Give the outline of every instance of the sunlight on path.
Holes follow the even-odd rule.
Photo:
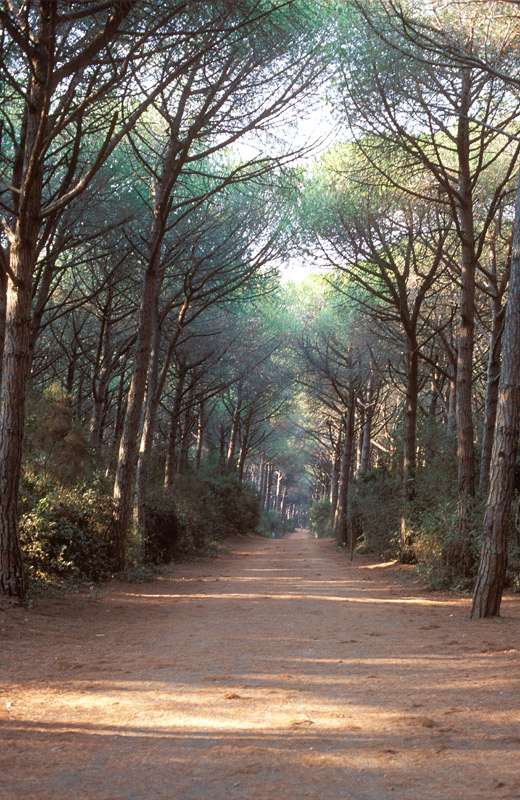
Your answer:
[[[154,583],[112,585],[96,602],[78,597],[43,604],[12,634],[17,644],[2,651],[5,700],[11,704],[0,716],[3,745],[0,757],[0,800],[70,800],[302,800],[457,800],[519,797],[519,763],[517,603],[506,606],[511,616],[477,625],[466,620],[468,601],[418,592],[416,587],[398,584],[388,566],[344,559],[331,540],[314,540],[301,528],[280,541],[253,537],[236,541],[232,552],[222,558],[177,565]]]
[[[311,534],[309,529],[305,528],[296,528],[295,532],[287,533],[284,537],[286,541],[297,540],[306,540],[311,538]]]

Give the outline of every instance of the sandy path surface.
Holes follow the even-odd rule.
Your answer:
[[[506,600],[502,619],[469,622],[467,599],[427,593],[415,585],[398,583],[395,567],[348,560],[336,553],[330,540],[313,541],[302,530],[282,540],[248,539],[234,543],[228,556],[176,566],[154,583],[104,585],[98,599],[77,596],[40,601],[35,610],[5,609],[1,612],[0,799],[49,800],[291,800],[406,800],[520,798],[520,601]]]

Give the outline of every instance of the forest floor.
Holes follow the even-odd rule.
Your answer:
[[[229,553],[220,558],[175,565],[150,584],[104,584],[96,598],[78,595],[39,600],[34,610],[4,605],[0,612],[1,649],[0,654],[0,799],[5,800],[319,800],[484,800],[520,797],[520,599],[505,599],[502,618],[473,622],[468,619],[469,599],[429,592],[411,579],[403,583],[397,566],[357,557],[352,564],[335,550],[331,540],[311,540],[306,531],[298,531],[281,541],[252,537],[233,542]]]

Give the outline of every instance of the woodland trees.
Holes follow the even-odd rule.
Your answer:
[[[325,195],[321,214],[310,213],[311,228],[329,266],[349,272],[349,282],[363,287],[356,295],[337,280],[339,292],[350,295],[380,329],[387,313],[377,276],[380,263],[389,264],[407,243],[404,228],[408,203],[419,200],[422,209],[436,216],[435,224],[425,220],[424,233],[439,236],[440,278],[432,272],[430,303],[420,309],[421,275],[428,261],[423,251],[413,265],[406,298],[416,309],[425,343],[414,341],[410,351],[422,366],[408,370],[419,390],[431,387],[429,410],[435,420],[440,401],[449,427],[454,415],[457,421],[458,510],[456,530],[446,538],[438,556],[445,564],[457,562],[461,574],[474,575],[479,537],[475,533],[475,444],[481,449],[480,486],[484,491],[505,450],[509,453],[508,482],[501,462],[505,501],[497,501],[497,483],[488,498],[481,571],[495,600],[505,579],[505,539],[512,489],[514,455],[499,439],[504,435],[517,439],[501,412],[502,433],[495,426],[501,341],[510,258],[509,253],[518,152],[516,72],[510,58],[518,32],[517,12],[507,3],[481,4],[424,4],[424,8],[390,0],[377,4],[359,2],[337,13],[343,33],[340,58],[342,73],[331,96],[338,116],[346,119],[356,155],[347,155],[326,167],[336,191],[341,192],[345,172],[355,176],[338,204]],[[382,210],[389,233],[383,239],[377,222],[375,246],[367,253],[365,229],[373,226],[371,208],[366,206],[359,225],[351,198],[364,192],[378,203],[386,192],[396,198],[395,210]],[[405,408],[402,467],[422,454],[410,437],[413,405],[408,385]],[[414,509],[423,527],[428,511],[417,502]],[[393,384],[396,373],[395,360],[390,375],[380,362],[379,371]],[[492,546],[489,532],[490,518],[499,519]],[[512,361],[501,373],[506,395]],[[479,585],[473,609],[486,605]],[[483,407],[486,416],[482,426],[474,411]],[[443,394],[442,386],[456,385],[456,393]],[[338,234],[329,223],[331,212],[336,215]],[[494,432],[497,449],[489,456]],[[449,283],[459,285],[457,300]],[[424,453],[424,466],[429,460],[430,445]],[[489,557],[490,545],[494,551],[493,567]]]
[[[478,550],[483,545],[473,615],[498,614],[508,551],[516,558],[508,531],[517,437],[518,210],[514,210],[519,150],[518,10],[505,0],[490,3],[320,2],[265,0],[96,2],[0,2],[2,44],[0,102],[0,199],[4,224],[0,236],[0,499],[1,590],[22,598],[26,588],[19,532],[19,517],[30,513],[25,487],[19,504],[20,474],[34,492],[38,480],[75,481],[83,469],[103,492],[103,518],[112,517],[107,535],[113,571],[142,556],[152,528],[166,530],[191,514],[198,531],[210,516],[192,498],[219,505],[219,491],[262,509],[267,533],[283,513],[318,502],[323,525],[344,545],[380,546],[429,567],[433,582],[469,588],[477,578]],[[297,119],[325,97],[338,128],[334,144],[311,156]],[[299,287],[280,286],[279,266],[303,260],[326,273]]]
[[[3,341],[2,392],[0,404],[0,454],[2,586],[5,593],[23,597],[25,586],[18,531],[18,489],[21,461],[26,387],[36,339],[51,291],[57,291],[72,224],[76,248],[83,242],[90,258],[102,235],[123,226],[133,275],[142,274],[140,313],[126,366],[131,367],[120,383],[126,398],[119,417],[120,443],[114,491],[115,504],[113,530],[119,567],[124,563],[135,449],[161,286],[169,256],[169,235],[174,222],[228,184],[260,174],[288,155],[279,149],[275,157],[264,156],[207,170],[207,157],[227,147],[294,103],[323,68],[314,56],[315,29],[306,17],[306,4],[247,2],[233,4],[210,2],[185,3],[165,0],[84,4],[49,1],[37,3],[3,3],[0,12],[2,31],[2,177],[1,200],[5,216],[1,256],[3,281],[2,323]],[[114,197],[100,226],[86,234],[82,216],[88,207],[89,222],[94,222],[97,191],[107,181],[111,190],[121,191],[115,166],[125,153],[132,159],[129,215],[133,223],[125,226]],[[98,405],[106,396],[111,322],[103,321],[99,355],[106,369],[94,390]],[[181,176],[200,175],[200,186],[185,187],[183,197],[172,197]],[[93,437],[99,442],[99,406],[94,410]],[[186,308],[192,301],[190,288],[185,298]],[[33,292],[37,297],[31,326]],[[112,238],[111,258],[117,262]],[[207,275],[200,286],[211,285]],[[113,301],[107,297],[106,313]]]

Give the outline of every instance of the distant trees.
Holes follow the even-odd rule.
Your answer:
[[[518,30],[517,12],[507,3],[438,7],[429,15],[398,0],[376,4],[359,1],[338,12],[337,23],[341,30],[338,60],[342,71],[331,94],[337,117],[346,119],[355,143],[331,153],[314,178],[315,191],[303,212],[305,229],[312,232],[308,250],[320,249],[323,263],[339,272],[348,272],[348,282],[333,277],[339,292],[354,302],[383,340],[394,345],[381,361],[373,349],[375,368],[386,385],[403,393],[403,429],[388,451],[401,450],[406,503],[412,503],[410,520],[402,526],[401,539],[429,523],[423,496],[414,499],[414,475],[417,461],[426,466],[437,452],[450,462],[449,447],[432,446],[434,426],[441,406],[448,435],[456,419],[458,484],[457,533],[447,531],[438,556],[441,564],[471,581],[476,565],[475,446],[477,436],[481,450],[479,485],[484,492],[497,465],[490,455],[495,427],[502,336],[509,269],[513,195],[519,154],[517,80],[511,57]],[[490,509],[497,505],[495,482],[494,499],[489,498],[483,557],[487,550],[487,573],[491,574],[489,551],[504,553],[506,515],[502,516],[502,539],[491,546],[489,537]],[[422,428],[427,421],[429,442],[424,448],[412,436],[419,409]],[[399,341],[395,322],[401,327],[403,366],[394,348]],[[505,579],[505,559],[495,586]],[[483,409],[484,425],[474,411]],[[512,481],[512,461],[509,457],[509,477]],[[517,436],[508,426],[511,441]]]
[[[186,309],[210,295],[223,297],[226,280],[236,290],[266,261],[272,245],[266,243],[249,259],[243,231],[242,255],[223,254],[221,241],[212,260],[177,274],[175,287],[168,287],[178,249],[174,229],[224,187],[254,179],[290,157],[287,149],[245,159],[236,154],[211,162],[207,159],[277,118],[308,91],[324,68],[315,50],[320,35],[306,3],[213,2],[181,3],[158,0],[142,3],[130,1],[88,5],[81,2],[8,3],[0,9],[2,36],[0,117],[2,142],[0,199],[5,215],[0,255],[2,271],[0,317],[3,350],[0,455],[2,590],[23,597],[25,587],[18,532],[18,497],[26,386],[32,364],[35,376],[54,360],[43,360],[36,343],[43,334],[58,358],[69,357],[67,385],[76,392],[78,417],[93,393],[91,437],[98,447],[118,396],[113,431],[121,441],[116,471],[113,534],[120,568],[124,563],[136,447],[154,340],[157,331],[173,330],[155,351],[172,355]],[[262,200],[249,204],[248,230],[258,223]],[[69,355],[62,351],[63,333],[73,333]],[[147,405],[152,422],[158,393]],[[98,328],[86,309],[97,306]],[[88,298],[88,271],[96,275]],[[63,319],[63,331],[52,325],[52,319]],[[177,316],[177,327],[170,328],[169,315]],[[141,305],[136,325],[135,302]]]

